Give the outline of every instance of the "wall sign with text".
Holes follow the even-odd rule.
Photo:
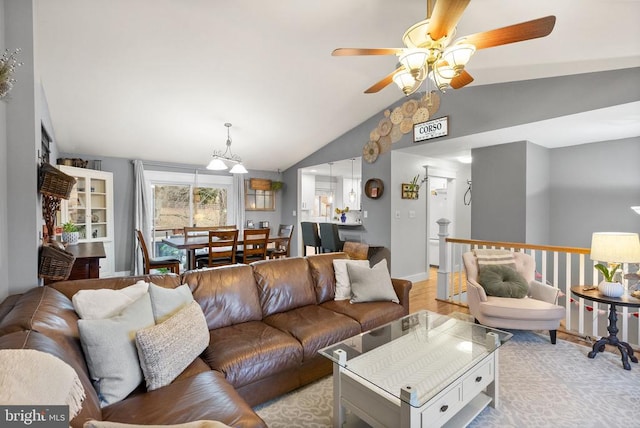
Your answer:
[[[418,142],[434,138],[448,135],[448,116],[447,116],[417,124],[414,125],[414,142]]]

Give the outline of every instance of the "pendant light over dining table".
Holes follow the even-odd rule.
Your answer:
[[[224,126],[227,127],[227,134],[226,147],[224,152],[217,149],[213,152],[211,161],[209,163],[206,168],[210,170],[227,170],[228,166],[227,163],[233,163],[233,167],[228,171],[233,174],[245,174],[249,172],[246,169],[242,164],[241,158],[231,152],[231,145],[232,141],[230,135],[230,131],[231,123],[225,123]]]

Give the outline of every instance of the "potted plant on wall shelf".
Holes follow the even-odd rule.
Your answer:
[[[72,222],[68,222],[63,224],[62,241],[70,245],[74,245],[78,243],[79,237],[79,230],[77,226]]]
[[[402,193],[401,195],[402,199],[418,199],[420,186],[419,182],[420,178],[419,174],[414,176],[410,183],[402,183]]]

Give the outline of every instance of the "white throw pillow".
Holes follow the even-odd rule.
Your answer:
[[[75,310],[80,318],[89,320],[109,318],[117,315],[147,292],[149,284],[141,280],[135,284],[119,290],[109,289],[80,290],[73,295],[72,302]]]
[[[399,300],[393,287],[389,272],[388,272],[386,260],[382,260],[372,268],[362,267],[357,265],[347,264],[347,268],[351,284],[352,294],[351,303],[378,301],[391,301],[399,304]]]
[[[347,300],[351,298],[351,284],[347,268],[347,263],[369,268],[370,265],[368,260],[335,259],[333,261],[333,265],[335,273],[336,285],[335,296],[334,300]]]
[[[148,390],[153,390],[169,384],[193,362],[208,346],[210,339],[208,327],[202,310],[197,302],[193,301],[165,321],[154,326],[140,330],[136,334],[136,345],[142,369]]]
[[[158,324],[166,320],[190,303],[194,301],[189,285],[185,284],[175,288],[167,288],[159,286],[153,283],[149,283],[149,292],[151,299],[152,308],[156,324]]]
[[[126,397],[142,382],[143,378],[135,344],[135,334],[138,330],[149,327],[154,325],[154,321],[149,294],[145,292],[143,296],[124,309],[121,313],[111,318],[91,320],[82,319],[78,321],[81,342],[93,384],[98,394],[101,407],[120,401]]]

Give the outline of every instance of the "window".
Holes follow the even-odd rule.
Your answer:
[[[233,177],[210,175],[153,171],[145,171],[145,177],[149,183],[152,197],[151,215],[153,232],[153,250],[155,256],[175,256],[186,262],[186,254],[182,251],[162,244],[161,240],[168,236],[182,233],[182,229],[186,226],[216,226],[234,223],[235,213],[232,202],[233,186]]]
[[[273,190],[267,190],[253,189],[250,184],[250,180],[245,180],[245,210],[250,211],[275,211],[275,195]]]

